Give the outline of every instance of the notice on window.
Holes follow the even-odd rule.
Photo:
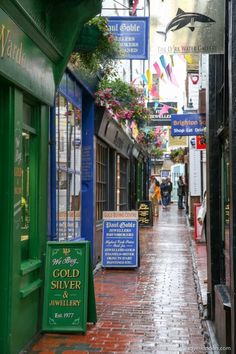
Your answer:
[[[102,267],[115,267],[119,268],[123,267],[127,268],[132,267],[138,267],[138,211],[104,211],[103,214],[103,231],[102,254]]]

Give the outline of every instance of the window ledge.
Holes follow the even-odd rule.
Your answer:
[[[29,273],[41,267],[42,261],[38,259],[29,259],[21,263],[20,269],[21,275],[24,275]]]
[[[40,279],[39,279],[35,281],[29,285],[21,289],[20,292],[21,298],[25,298],[26,297],[33,292],[40,288],[42,284],[42,280]]]

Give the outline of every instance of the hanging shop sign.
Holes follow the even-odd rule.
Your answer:
[[[111,33],[119,43],[122,51],[122,55],[118,59],[132,59],[143,60],[148,59],[149,35],[149,17],[129,17],[108,17],[108,23]]]
[[[144,226],[153,226],[153,218],[152,205],[151,201],[142,201],[138,202],[138,216],[139,226],[143,227]]]
[[[225,13],[225,0],[191,0],[156,0],[151,6],[150,10],[151,16],[151,46],[156,55],[159,53],[166,54],[183,53],[181,54],[189,53],[224,54]]]
[[[149,102],[148,101],[147,106],[150,110],[150,118],[151,118],[147,124],[149,125],[147,126],[171,125],[171,115],[177,112],[177,102],[159,102],[155,101],[153,102]]]
[[[85,332],[87,322],[96,322],[96,309],[92,269],[90,257],[90,249],[88,240],[79,242],[48,242],[47,248],[46,259],[45,284],[44,295],[43,324],[43,330],[50,332]]]
[[[168,144],[172,149],[172,147],[187,146],[188,143],[187,138],[186,136],[177,136],[173,137],[171,134],[171,126],[169,129],[169,135],[168,133],[169,139]]]
[[[206,150],[206,138],[203,134],[202,136],[196,136],[196,149],[201,150]]]
[[[102,252],[102,267],[114,267],[119,268],[126,267],[124,268],[134,267],[138,266],[138,211],[104,211],[103,214],[103,229]]]
[[[201,194],[201,177],[200,173],[201,169],[201,153],[199,150],[195,149],[189,149],[189,190],[190,196],[200,196]]]
[[[0,9],[0,72],[3,76],[12,81],[44,102],[53,106],[54,102],[55,86],[54,81],[52,64],[48,58],[22,30],[8,17],[4,11]]]
[[[171,118],[171,135],[174,136],[190,136],[203,135],[204,133],[204,129],[206,125],[206,115],[203,113],[198,113],[194,114],[173,114]]]

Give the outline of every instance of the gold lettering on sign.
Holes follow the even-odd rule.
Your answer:
[[[73,278],[78,277],[80,275],[80,271],[77,269],[55,269],[53,272],[53,277],[55,278],[59,277],[66,278],[64,277]]]
[[[52,274],[54,279],[57,278],[68,278],[70,279],[68,280],[52,280],[51,283],[51,289],[53,290],[57,289],[62,290],[70,289],[71,290],[80,290],[81,286],[81,281],[77,280],[73,280],[69,278],[77,278],[80,276],[80,270],[76,269],[56,269],[58,268],[54,269]]]
[[[0,39],[1,41],[1,58],[3,58],[5,54],[6,45],[7,45],[9,39],[10,31],[11,30],[5,30],[5,26],[3,25],[2,24],[1,35]]]
[[[6,56],[10,58],[17,63],[22,66],[26,66],[26,56],[24,52],[23,51],[23,46],[21,41],[20,44],[18,44],[14,42],[14,38],[10,30],[8,29],[2,24],[1,29],[0,36],[0,40],[1,44],[0,45],[1,55],[0,57],[3,58]]]
[[[69,306],[80,306],[80,300],[52,300],[49,302],[49,306],[66,306],[64,307]]]
[[[67,280],[53,281],[55,280],[51,281],[51,288],[52,290],[57,289],[63,290],[66,289],[75,290],[79,290],[81,286],[81,281],[76,280],[72,280],[66,281]]]

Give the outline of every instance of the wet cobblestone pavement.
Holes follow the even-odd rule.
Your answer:
[[[140,248],[141,260],[139,269],[111,270],[107,269],[99,270],[94,276],[98,322],[94,325],[89,323],[86,334],[44,334],[27,353],[36,354],[50,354],[101,353],[105,354],[128,353],[138,354],[143,353],[206,353],[204,338],[204,322],[201,317],[199,302],[203,301],[199,292],[200,286],[196,282],[199,278],[201,283],[206,275],[204,245],[197,246],[191,242],[192,232],[187,225],[185,211],[177,209],[176,205],[172,204],[169,208],[160,211],[160,218],[155,218],[153,227],[142,228],[140,232]],[[202,269],[198,278],[196,268],[197,264]],[[203,299],[206,294],[206,288],[202,284]]]

